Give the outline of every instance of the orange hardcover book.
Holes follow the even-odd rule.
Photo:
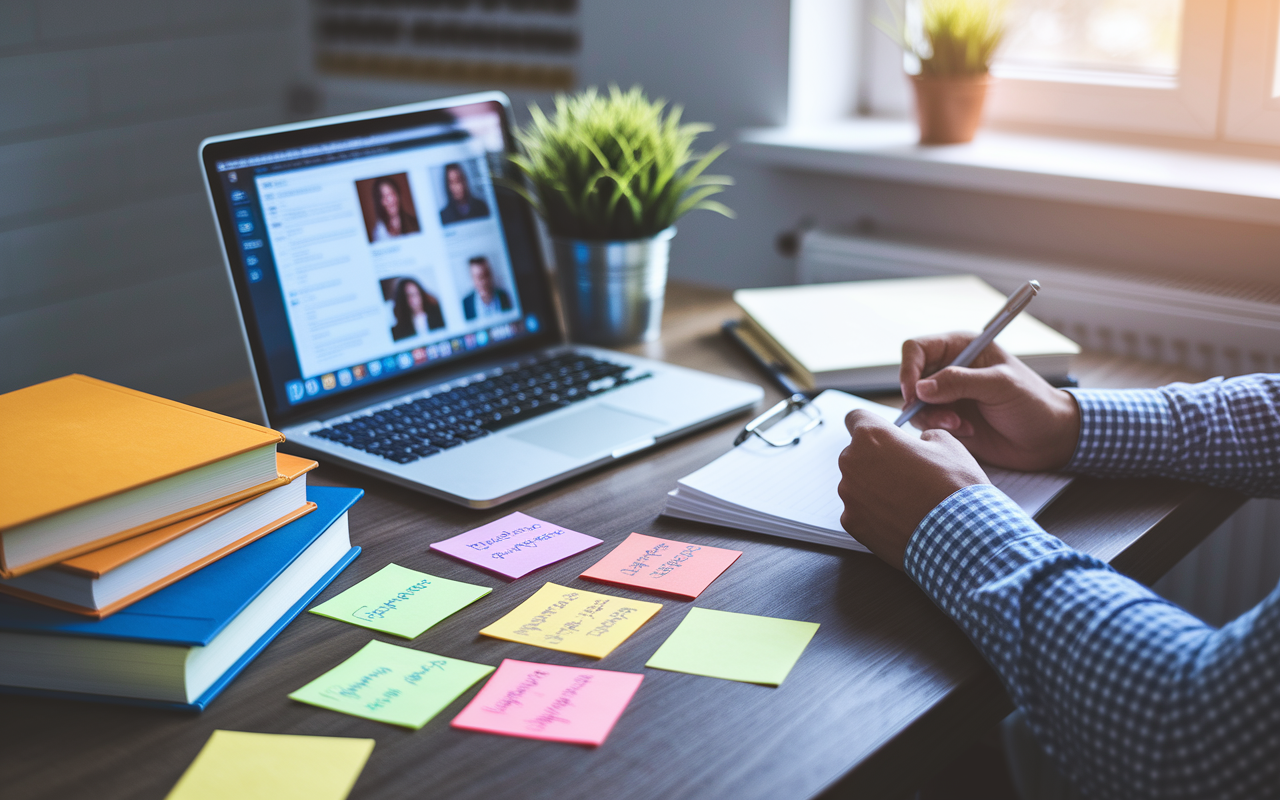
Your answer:
[[[72,375],[0,395],[0,437],[5,453],[0,462],[0,577],[13,577],[188,518],[287,483],[276,471],[275,446],[284,439],[277,431],[80,375]]]
[[[162,528],[0,583],[0,591],[61,609],[101,619],[177,581],[316,509],[316,505],[306,500],[305,473],[317,467],[316,462],[284,454],[277,454],[278,468],[287,484]]]

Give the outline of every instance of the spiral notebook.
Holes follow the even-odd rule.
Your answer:
[[[837,457],[850,441],[843,419],[854,408],[864,408],[893,421],[900,410],[829,389],[816,397],[812,405],[822,414],[823,424],[804,434],[798,443],[789,447],[771,447],[754,436],[706,466],[680,480],[676,489],[669,493],[664,513],[669,516],[865,552],[866,548],[850,537],[839,524],[843,507],[836,490],[840,479]],[[1072,477],[1051,473],[1024,473],[985,467],[989,479],[1033,518],[1070,484]],[[770,429],[769,437],[785,441],[808,421],[800,414],[793,414]],[[908,434],[920,435],[914,428],[905,427]]]

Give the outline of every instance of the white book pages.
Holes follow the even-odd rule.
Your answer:
[[[772,447],[755,437],[679,481],[677,489],[670,493],[664,513],[670,516],[866,552],[842,528],[839,520],[844,507],[836,492],[840,477],[838,457],[850,441],[843,417],[856,407],[869,410],[893,421],[900,410],[830,389],[818,395],[813,404],[822,414],[823,424],[805,434],[798,444],[788,447]],[[990,468],[986,470],[994,485],[1033,517],[1069,485],[1071,477],[1048,473],[1023,473]],[[785,441],[806,422],[802,414],[795,413],[766,432],[772,440]],[[903,430],[920,435],[913,427]]]

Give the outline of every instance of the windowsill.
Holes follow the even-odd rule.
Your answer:
[[[969,145],[919,146],[916,127],[911,121],[864,118],[818,126],[745,130],[739,135],[739,152],[762,163],[790,169],[1106,206],[1272,225],[1280,224],[1280,161],[1172,149],[985,130]]]

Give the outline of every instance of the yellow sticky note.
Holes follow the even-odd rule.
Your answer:
[[[480,631],[482,635],[514,642],[520,642],[544,648],[600,658],[607,655],[630,636],[661,609],[662,604],[632,600],[546,583],[533,596],[491,625]]]
[[[345,800],[350,792],[372,751],[375,742],[371,739],[269,734],[216,730],[165,800],[324,800]]]

